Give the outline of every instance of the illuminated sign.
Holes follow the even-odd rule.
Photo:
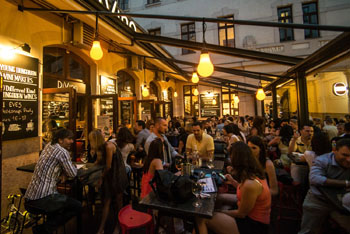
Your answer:
[[[346,83],[340,82],[336,82],[338,83],[334,83],[333,86],[333,93],[337,96],[342,96],[346,94],[347,92],[347,88],[345,84]]]
[[[98,2],[111,12],[113,13],[118,12],[116,13],[121,13],[121,12],[118,8],[117,10],[118,0],[95,0]],[[130,20],[125,16],[117,16],[119,19],[136,32],[137,30],[136,26],[134,21]]]

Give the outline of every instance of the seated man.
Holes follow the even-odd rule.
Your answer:
[[[187,139],[186,146],[186,151],[188,156],[190,156],[194,151],[198,151],[199,157],[205,160],[210,161],[208,160],[213,160],[214,150],[214,141],[212,137],[204,132],[203,131],[202,126],[200,122],[194,122],[192,126],[193,134],[190,134]]]
[[[299,234],[308,233],[317,233],[318,229],[322,228],[322,225],[329,213],[333,219],[349,232],[350,232],[350,223],[349,216],[345,217],[341,215],[337,211],[335,206],[331,204],[318,188],[322,186],[332,187],[342,189],[350,188],[350,139],[342,139],[337,142],[336,150],[330,153],[317,157],[311,169],[310,176],[310,188],[303,204],[303,214],[301,228]]]
[[[39,210],[47,214],[47,221],[43,224],[33,228],[33,233],[51,233],[59,226],[63,224],[73,217],[78,215],[81,210],[81,203],[78,201],[67,196],[57,192],[57,184],[63,171],[63,176],[75,177],[77,174],[77,168],[72,164],[68,150],[73,142],[73,132],[67,129],[61,128],[54,133],[51,143],[43,150],[37,164],[32,178],[25,195],[25,208],[30,212],[35,210]]]

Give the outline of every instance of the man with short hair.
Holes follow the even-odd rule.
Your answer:
[[[30,212],[33,210],[42,210],[47,216],[47,220],[44,224],[34,227],[33,228],[33,233],[51,233],[58,227],[66,222],[71,218],[78,215],[81,211],[81,203],[78,201],[63,194],[58,193],[57,188],[57,182],[59,181],[62,174],[69,177],[75,177],[77,174],[77,168],[72,164],[68,150],[73,142],[73,132],[64,128],[60,128],[54,134],[51,143],[47,145],[42,152],[36,165],[33,176],[25,194],[25,208]]]
[[[292,154],[292,152],[297,152],[303,154],[307,150],[312,150],[311,144],[311,140],[313,135],[313,127],[309,124],[305,124],[301,127],[300,134],[297,132],[295,132],[293,137],[290,142],[288,150],[288,154]],[[294,181],[301,183],[306,188],[307,183],[308,171],[309,169],[307,165],[299,165],[295,163],[291,163],[291,175]]]
[[[298,131],[298,120],[295,118],[291,118],[289,122],[289,124],[293,129],[294,131]]]
[[[350,189],[350,139],[342,139],[337,142],[336,148],[333,152],[325,154],[316,158],[314,164],[311,168],[310,177],[310,188],[303,204],[303,214],[301,228],[298,234],[311,233],[318,233],[318,229],[322,228],[322,224],[329,214],[340,226],[350,232],[350,224],[348,216],[346,217],[337,212],[336,207],[332,205],[320,191],[318,188],[324,186],[338,188],[341,190]]]
[[[330,117],[326,118],[325,123],[325,124],[322,130],[326,133],[328,134],[329,140],[331,140],[335,137],[337,137],[338,133],[337,127],[333,125],[333,121]]]
[[[145,150],[148,155],[148,153],[151,142],[157,138],[157,137],[161,139],[163,143],[163,150],[164,156],[163,161],[166,165],[170,165],[172,161],[175,156],[179,155],[172,146],[169,142],[165,134],[168,128],[168,121],[163,118],[157,118],[155,122],[154,128],[152,133],[149,136],[146,141],[145,146]]]
[[[204,132],[202,128],[202,124],[199,122],[194,122],[192,126],[193,133],[188,136],[186,144],[186,149],[187,155],[191,155],[194,150],[198,150],[199,157],[205,160],[213,160],[214,150],[214,142],[212,137]]]
[[[146,130],[146,125],[144,121],[140,120],[137,120],[135,125],[134,129],[137,134],[135,147],[137,151],[142,151],[144,147],[144,145],[147,139],[151,133],[150,132],[147,128]]]

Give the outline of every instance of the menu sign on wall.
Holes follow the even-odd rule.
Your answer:
[[[3,124],[2,132],[3,136],[3,140],[12,140],[39,136],[38,135],[38,59],[19,54],[16,54],[13,59],[8,59],[0,57],[0,75],[3,86],[3,108],[2,112]]]
[[[100,79],[101,95],[106,94],[116,94],[116,80],[114,79],[109,78],[104,76],[100,76]]]
[[[201,111],[200,109],[201,117],[205,117],[220,116],[220,95],[218,94],[209,95],[205,94],[201,94],[200,97],[200,103]]]

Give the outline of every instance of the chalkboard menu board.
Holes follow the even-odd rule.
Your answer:
[[[0,57],[0,75],[3,85],[3,108],[2,112],[3,124],[2,132],[3,136],[3,140],[12,140],[39,136],[38,135],[38,59],[19,54],[16,54],[13,59],[9,59]]]
[[[201,94],[200,97],[200,103],[201,111],[200,109],[201,117],[205,117],[220,116],[220,94],[206,95],[208,94]]]

